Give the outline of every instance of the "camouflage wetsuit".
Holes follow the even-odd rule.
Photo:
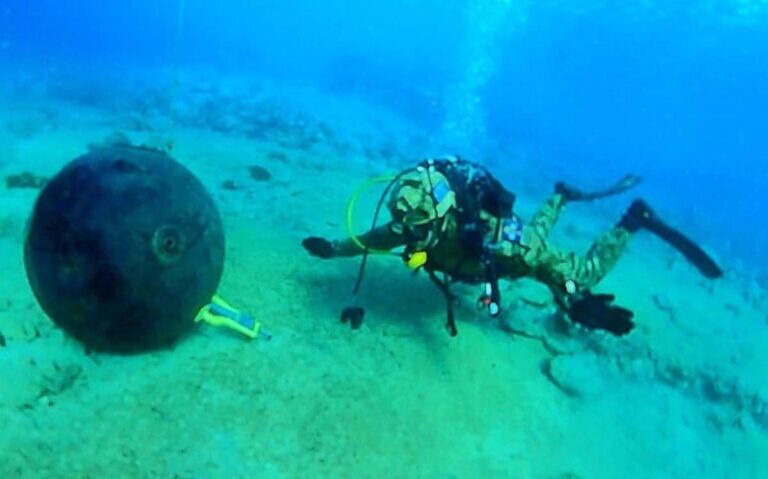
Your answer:
[[[641,199],[636,199],[613,228],[597,238],[585,256],[562,251],[549,244],[548,237],[565,205],[572,201],[590,201],[626,191],[641,181],[636,175],[627,175],[609,189],[586,192],[565,183],[557,183],[553,194],[528,223],[523,223],[513,212],[515,197],[482,166],[453,157],[426,161],[397,175],[387,189],[392,191],[387,206],[391,215],[390,223],[356,239],[332,242],[320,237],[306,237],[302,244],[310,254],[324,259],[362,254],[368,249],[388,250],[404,246],[403,257],[412,269],[423,267],[445,296],[447,304],[448,331],[455,336],[456,330],[452,306],[454,297],[450,289],[451,282],[484,283],[480,301],[492,316],[500,312],[499,279],[533,278],[548,286],[558,304],[572,321],[590,329],[602,329],[618,336],[629,333],[634,326],[632,311],[614,304],[613,294],[594,294],[590,291],[616,264],[633,234],[641,229],[650,232],[676,249],[708,279],[718,279],[724,271],[705,251],[683,233],[667,224]],[[353,328],[359,327],[364,311],[358,307],[347,307],[342,314],[342,321],[349,321]],[[362,263],[355,290],[359,287],[365,262]]]
[[[483,236],[484,251],[488,252],[499,278],[514,279],[524,277],[531,277],[547,285],[553,293],[557,302],[563,306],[568,293],[587,290],[599,282],[617,262],[629,241],[631,234],[627,229],[617,226],[609,230],[598,238],[585,256],[559,250],[548,242],[549,234],[567,203],[563,195],[554,193],[526,225],[513,213],[496,217],[483,210],[478,211],[485,232]],[[467,253],[466,242],[461,240],[459,212],[461,208],[450,208],[442,218],[430,213],[434,210],[432,195],[422,190],[435,190],[431,178],[428,187],[415,189],[405,194],[419,197],[411,202],[415,204],[430,203],[423,205],[424,214],[431,215],[425,226],[439,220],[441,233],[438,241],[430,243],[421,248],[405,235],[400,233],[389,224],[360,237],[361,242],[374,249],[390,249],[406,245],[406,254],[419,250],[427,252],[428,262],[423,266],[428,270],[442,272],[457,280],[474,283],[483,282],[486,277],[484,262],[477,253]],[[354,241],[348,240],[334,243],[334,256],[351,256],[361,254],[362,250]],[[396,200],[391,200],[389,206],[391,214],[396,217]],[[404,194],[396,190],[393,197]]]

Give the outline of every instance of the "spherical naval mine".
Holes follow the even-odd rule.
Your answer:
[[[195,176],[165,153],[141,147],[118,145],[98,148],[72,161],[46,185],[35,204],[25,243],[25,265],[30,284],[43,310],[55,323],[90,349],[122,353],[139,352],[168,346],[192,329],[196,314],[214,295],[222,275],[225,241],[221,218],[210,196]]]

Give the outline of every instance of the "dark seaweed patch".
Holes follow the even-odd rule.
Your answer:
[[[272,176],[270,172],[266,169],[260,166],[256,165],[249,166],[249,173],[250,177],[256,181],[262,182],[270,180]]]

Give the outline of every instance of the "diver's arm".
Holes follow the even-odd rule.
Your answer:
[[[402,235],[398,235],[391,232],[387,224],[358,237],[359,242],[366,246],[371,250],[389,250],[405,244],[405,240]],[[348,257],[362,254],[364,250],[353,239],[345,239],[345,240],[333,242],[334,257]]]
[[[350,257],[362,254],[365,250],[352,239],[330,241],[324,238],[315,237],[305,238],[302,244],[307,251],[312,255],[325,259],[341,257]],[[359,242],[368,246],[369,250],[383,250],[387,251],[405,244],[405,239],[400,235],[395,234],[391,232],[389,227],[386,225],[377,228],[365,234],[358,237]]]

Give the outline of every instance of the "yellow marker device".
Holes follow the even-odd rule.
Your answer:
[[[212,326],[228,328],[233,330],[251,339],[256,339],[260,337],[266,340],[271,339],[271,335],[262,330],[260,323],[251,316],[235,308],[229,304],[217,295],[212,298],[211,303],[203,307],[195,318],[195,322],[203,321]]]

